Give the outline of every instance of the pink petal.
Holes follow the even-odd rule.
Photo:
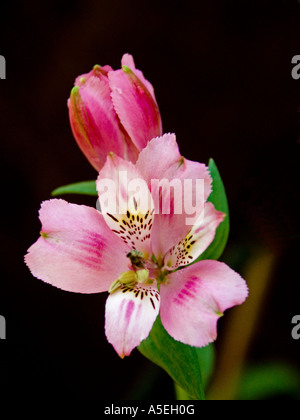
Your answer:
[[[132,71],[135,71],[136,69],[134,60],[132,55],[127,53],[123,55],[121,61],[121,65],[122,67],[125,66],[129,67]]]
[[[96,65],[91,72],[76,79],[76,85],[72,90],[70,98],[68,102],[71,127],[75,138],[80,148],[92,165],[98,170],[102,167],[109,152],[113,152],[121,156],[127,157],[135,161],[137,157],[137,150],[121,126],[119,122],[112,103],[110,89],[106,70]]]
[[[242,304],[248,296],[248,289],[244,280],[235,272],[225,264],[217,261],[206,260],[197,263],[182,270],[177,271],[168,276],[167,283],[161,285],[160,289],[161,297],[161,309],[160,313],[162,323],[169,334],[176,340],[192,346],[201,347],[205,346],[214,341],[217,337],[217,321],[227,308]]]
[[[118,354],[122,358],[129,355],[134,348],[140,344],[143,340],[147,338],[152,328],[154,322],[159,312],[160,297],[156,286],[143,285],[139,284],[133,289],[124,286],[115,292],[110,294],[106,302],[105,319],[105,331],[107,340],[111,343]]]
[[[107,78],[108,74],[109,71],[113,71],[112,67],[108,65],[103,66],[97,65],[95,65],[93,69],[90,72],[77,76],[75,80],[74,86],[79,86],[83,83],[83,79],[89,79],[91,76],[98,77],[101,79],[103,79]]]
[[[135,166],[119,157],[112,154],[108,156],[106,163],[100,172],[96,183],[99,196],[100,205],[105,221],[112,230],[117,235],[131,248],[143,252],[146,259],[152,256],[150,235],[154,216],[153,213],[154,208],[152,198],[147,184]]]
[[[43,202],[39,214],[42,225],[41,236],[29,249],[25,257],[25,261],[34,276],[63,290],[82,293],[93,293],[107,291],[111,284],[120,274],[128,269],[128,259],[126,255],[128,249],[123,242],[116,238],[107,226],[101,214],[95,209],[89,207],[70,204],[63,200],[53,200]]]
[[[149,140],[162,134],[162,127],[159,109],[156,102],[151,93],[148,89],[136,74],[138,72],[132,70],[125,65],[122,70],[113,71],[108,74],[111,91],[111,95],[115,110],[124,128],[139,151],[143,149]]]
[[[128,54],[124,54],[122,58],[121,63],[122,67],[125,66],[131,69],[147,89],[153,98],[156,103],[155,93],[154,95],[154,89],[151,83],[144,77],[143,72],[137,69],[136,69],[134,60],[132,55]]]
[[[225,214],[216,210],[215,209],[213,203],[207,202],[202,213],[201,213],[191,231],[187,234],[185,238],[180,241],[178,245],[172,247],[166,255],[164,259],[166,269],[174,270],[180,266],[184,266],[189,264],[196,260],[208,247],[212,242],[215,236],[216,230],[220,223],[224,220]]]
[[[157,257],[162,256],[173,246],[178,243],[185,237],[192,227],[197,218],[203,210],[204,203],[207,199],[211,192],[211,177],[208,169],[206,165],[200,163],[187,160],[181,156],[176,140],[175,134],[165,134],[164,136],[156,138],[150,141],[145,149],[142,150],[136,163],[137,167],[143,175],[149,186],[154,202],[156,215],[153,230],[153,248],[154,252]],[[166,201],[170,201],[170,214],[162,214],[167,212],[162,209],[161,201],[168,208]],[[189,181],[193,188],[187,195],[187,201],[184,193],[188,184]],[[198,203],[192,214],[189,209],[188,204]],[[158,181],[167,180],[166,186],[161,190]],[[196,184],[199,179],[201,190],[201,194],[197,193]],[[170,186],[170,182],[175,185],[174,191]],[[172,192],[170,197],[168,193],[169,189]]]

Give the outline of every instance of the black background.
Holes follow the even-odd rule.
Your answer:
[[[95,178],[96,173],[81,153],[73,138],[69,124],[66,102],[76,76],[89,71],[94,64],[109,64],[115,69],[119,68],[122,54],[126,52],[133,54],[137,66],[153,84],[162,117],[164,132],[175,132],[182,154],[189,159],[205,162],[213,156],[222,175],[227,191],[231,215],[231,235],[224,259],[234,260],[234,253],[242,250],[245,259],[257,247],[266,249],[276,257],[276,266],[263,312],[248,354],[248,362],[285,361],[300,370],[299,343],[291,339],[291,318],[299,313],[299,122],[300,82],[291,77],[292,57],[300,54],[300,4],[296,1],[243,0],[182,1],[87,0],[83,2],[11,2],[1,5],[0,30],[0,54],[6,58],[7,68],[6,80],[0,80],[1,259],[0,314],[6,317],[8,339],[0,341],[0,382],[7,397],[45,398],[53,401],[65,398],[88,400],[173,397],[172,383],[165,373],[145,359],[135,350],[130,358],[121,361],[106,341],[103,330],[105,295],[81,295],[64,292],[43,283],[32,276],[22,261],[27,249],[38,237],[40,226],[37,214],[41,201],[49,199],[53,188],[73,182]],[[94,198],[66,197],[69,201],[95,205]],[[220,337],[225,322],[220,324]],[[222,350],[219,341],[216,349]]]

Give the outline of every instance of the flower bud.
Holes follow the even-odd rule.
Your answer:
[[[132,56],[125,54],[122,59],[122,69],[114,71],[110,66],[101,67],[97,65],[88,73],[77,77],[68,102],[70,122],[73,134],[81,150],[98,172],[105,163],[108,153],[112,152],[125,159],[135,163],[139,153],[151,139],[162,135],[162,127],[159,109],[154,94],[153,87],[144,77],[142,72],[136,69]]]

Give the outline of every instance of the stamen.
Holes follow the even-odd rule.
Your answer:
[[[144,283],[148,280],[149,274],[149,270],[145,269],[143,269],[136,272],[136,278],[138,283]]]
[[[127,256],[130,260],[133,267],[144,268],[144,255],[143,253],[136,250],[131,250],[127,255]]]
[[[134,286],[136,283],[136,277],[135,272],[134,272],[130,270],[121,274],[121,276],[112,283],[108,291],[110,293],[112,293],[119,289],[122,285]]]
[[[135,287],[137,283],[148,283],[149,274],[149,270],[145,269],[143,269],[135,272],[131,270],[123,273],[122,272],[121,276],[112,283],[108,291],[111,294],[118,290],[118,289],[123,288],[122,293],[127,292],[125,291],[131,290]]]

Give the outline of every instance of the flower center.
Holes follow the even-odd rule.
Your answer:
[[[131,288],[133,288],[139,283],[146,283],[150,284],[154,281],[149,279],[149,270],[145,269],[143,269],[136,271],[130,270],[125,272],[121,274],[119,278],[114,281],[111,285],[108,291],[110,293],[112,293],[124,286]]]
[[[170,271],[161,269],[164,264],[158,262],[153,255],[151,260],[145,257],[144,253],[135,249],[131,249],[126,256],[128,257],[131,263],[131,269],[121,274],[119,278],[114,281],[111,285],[108,291],[109,293],[113,293],[119,289],[126,288],[130,289],[134,289],[138,284],[152,284],[156,281],[158,288],[159,288],[160,283],[166,282],[166,278]]]
[[[135,250],[131,250],[127,255],[127,256],[130,260],[133,268],[145,268],[144,259],[144,255],[142,252]]]

